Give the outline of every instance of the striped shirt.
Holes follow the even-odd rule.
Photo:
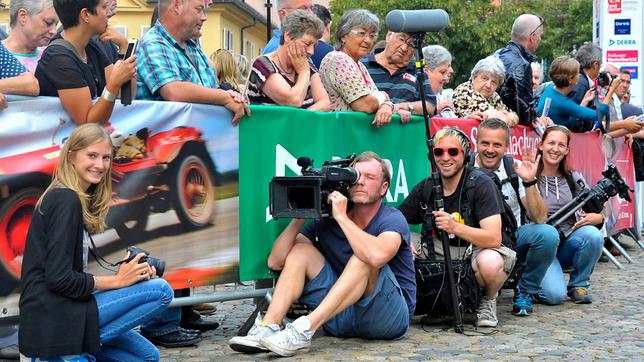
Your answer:
[[[175,81],[191,82],[209,88],[218,88],[214,69],[209,66],[207,57],[194,41],[188,40],[183,47],[171,36],[158,20],[155,25],[146,33],[140,42],[136,51],[137,59],[137,99],[148,100],[162,100],[159,90],[162,86]]]
[[[378,89],[387,93],[393,103],[415,102],[420,100],[420,94],[417,87],[414,63],[411,60],[407,67],[399,69],[392,74],[375,60],[375,52],[366,57],[361,60],[367,69]],[[436,99],[432,91],[428,77],[424,77],[424,87],[426,94],[426,102],[436,106]]]
[[[252,104],[277,104],[276,102],[263,92],[264,84],[271,74],[279,74],[291,88],[296,84],[298,77],[297,72],[294,76],[294,80],[289,79],[287,75],[282,72],[269,56],[259,56],[253,63],[248,85],[248,95],[249,99]],[[307,108],[314,103],[311,87],[311,83],[309,82],[305,98],[300,108]],[[311,77],[316,73],[315,67],[309,60],[310,73]]]

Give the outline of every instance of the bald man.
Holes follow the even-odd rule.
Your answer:
[[[505,81],[500,87],[498,91],[505,105],[519,115],[519,124],[530,125],[536,116],[532,102],[532,74],[531,63],[535,58],[535,53],[542,39],[544,31],[544,19],[532,14],[523,14],[515,19],[511,32],[511,39],[505,48],[498,49],[496,53],[502,61],[505,67],[506,73]]]

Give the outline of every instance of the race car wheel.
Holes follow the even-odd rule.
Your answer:
[[[190,228],[199,228],[210,224],[214,213],[214,190],[212,177],[204,161],[198,156],[192,154],[178,160],[172,174],[172,187],[174,207],[178,217],[183,224]]]
[[[28,232],[33,212],[36,204],[43,191],[37,188],[26,188],[15,193],[5,200],[0,208],[0,296],[5,296],[11,293],[17,286],[20,278],[23,256]]]

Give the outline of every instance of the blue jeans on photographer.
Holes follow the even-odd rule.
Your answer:
[[[95,357],[100,361],[159,361],[159,351],[155,346],[133,329],[149,320],[154,316],[164,311],[173,298],[173,290],[164,279],[156,278],[151,280],[135,284],[125,288],[97,292],[94,294],[98,306],[100,331],[101,355]]]
[[[537,298],[542,303],[550,305],[554,305],[559,304],[565,301],[568,290],[578,287],[588,289],[590,285],[590,277],[598,260],[602,253],[603,239],[603,235],[599,229],[591,225],[586,225],[572,232],[565,241],[561,243],[557,252],[557,256],[549,267],[543,280]],[[562,269],[567,269],[572,268],[568,285],[566,286]]]
[[[525,264],[518,285],[519,290],[524,293],[535,295],[539,292],[542,281],[549,266],[556,257],[559,240],[559,235],[557,231],[553,226],[545,224],[528,224],[519,227],[517,231],[517,241],[515,249],[517,256],[517,264]]]
[[[182,314],[182,307],[174,307],[172,308],[166,308],[163,312],[159,313],[145,323],[141,325],[141,333],[148,337],[156,337],[175,332],[179,330]],[[187,288],[181,289],[174,290],[174,298],[186,297],[190,295],[190,289]]]

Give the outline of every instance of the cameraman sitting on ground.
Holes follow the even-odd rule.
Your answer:
[[[482,170],[466,168],[468,161],[464,155],[469,155],[470,141],[463,132],[455,128],[446,128],[437,132],[434,138],[434,146],[433,151],[442,182],[444,198],[444,211],[433,211],[436,227],[450,235],[450,252],[453,260],[463,258],[469,243],[473,244],[472,265],[479,286],[485,289],[485,294],[480,303],[478,312],[477,327],[495,327],[498,323],[496,312],[496,297],[512,269],[516,258],[516,252],[502,245],[502,221],[500,215],[503,209],[497,187],[489,176]],[[434,200],[423,200],[423,191],[425,184],[424,180],[417,184],[399,208],[409,223],[414,225],[423,223],[426,207],[433,208]],[[472,209],[470,213],[472,225],[464,225],[463,220],[464,210],[465,182],[471,175],[475,175],[473,199],[468,201]],[[436,255],[443,255],[442,244],[436,241],[433,246]]]
[[[244,352],[255,352],[270,350],[282,356],[290,356],[301,350],[309,348],[313,334],[321,326],[326,334],[338,337],[358,337],[370,339],[398,339],[406,333],[415,308],[416,285],[409,239],[410,235],[408,225],[398,210],[381,202],[390,184],[390,172],[383,160],[374,152],[365,152],[357,156],[352,166],[360,172],[360,179],[348,190],[353,208],[347,209],[349,199],[336,190],[327,197],[334,217],[311,222],[302,228],[304,220],[295,218],[276,240],[268,260],[269,268],[281,271],[271,303],[264,317],[258,316],[247,336],[231,338],[230,345],[233,350]],[[291,304],[297,300],[315,310],[311,313],[290,323],[281,331],[279,326]]]

